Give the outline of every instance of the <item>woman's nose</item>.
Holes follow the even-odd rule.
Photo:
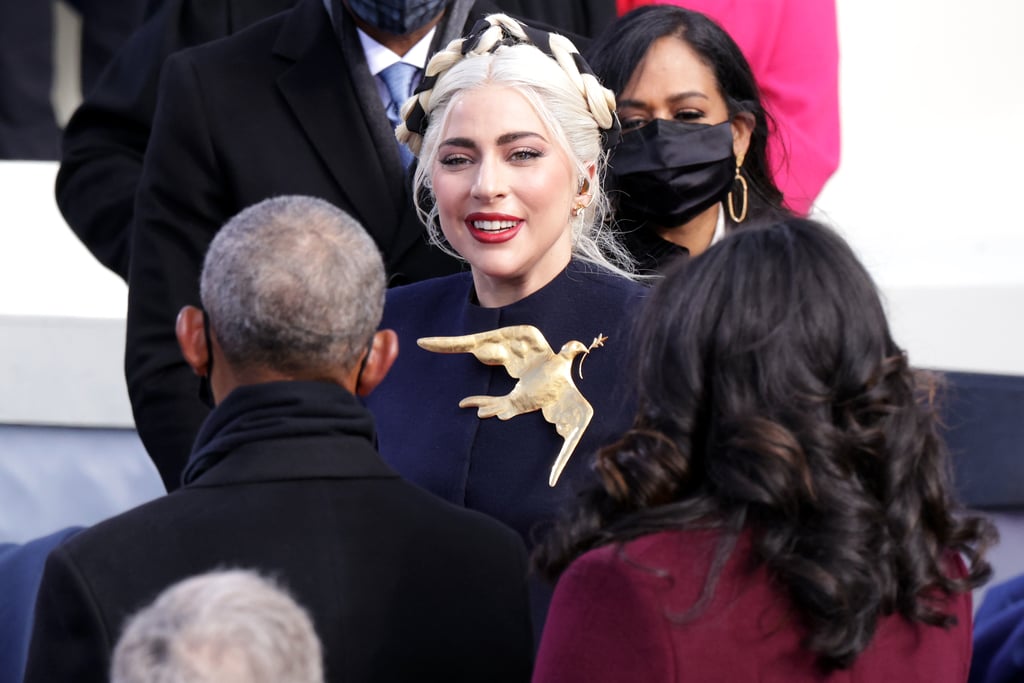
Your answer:
[[[507,181],[500,161],[492,157],[488,156],[481,160],[477,167],[477,171],[472,190],[474,198],[482,200],[489,200],[504,196],[507,192]]]

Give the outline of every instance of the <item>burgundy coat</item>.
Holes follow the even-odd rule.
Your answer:
[[[556,586],[533,676],[534,683],[698,681],[704,683],[747,681],[799,683],[804,681],[934,683],[967,681],[971,650],[971,594],[956,595],[946,606],[959,622],[949,630],[911,623],[897,615],[882,619],[872,642],[849,669],[823,678],[816,668],[813,654],[800,646],[805,633],[783,593],[771,581],[763,568],[748,572],[749,544],[743,539],[724,568],[708,606],[688,621],[679,618],[700,596],[715,548],[715,538],[707,532],[659,532],[620,546],[608,546],[586,553],[572,564]]]

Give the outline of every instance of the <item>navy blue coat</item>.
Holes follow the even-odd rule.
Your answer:
[[[21,683],[30,641],[34,605],[46,558],[51,550],[82,527],[67,527],[51,534],[22,544],[0,543],[0,683]]]
[[[529,547],[590,473],[591,454],[630,427],[635,407],[631,389],[631,318],[645,290],[639,284],[576,262],[540,291],[512,305],[488,309],[471,303],[473,284],[469,272],[388,290],[382,327],[396,330],[400,340],[399,356],[389,375],[366,401],[376,419],[381,455],[406,478],[454,503],[484,512],[519,531]],[[502,366],[486,366],[469,353],[447,354],[429,352],[416,346],[417,337],[472,334],[518,324],[532,324],[542,332],[555,353],[566,341],[577,340],[588,346],[599,333],[609,337],[604,346],[596,349],[583,361],[583,379],[578,378],[579,356],[575,362],[573,375],[577,387],[594,408],[595,415],[554,489],[548,486],[549,472],[564,440],[538,410],[506,420],[478,418],[476,408],[458,408],[459,400],[471,395],[504,395],[517,383]]]
[[[1019,575],[987,590],[984,601],[975,614],[973,642],[974,647],[969,678],[969,683],[1009,683],[1020,680],[1024,674],[1024,575]]]

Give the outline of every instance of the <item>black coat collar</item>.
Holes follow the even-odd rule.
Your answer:
[[[210,414],[202,426],[183,476],[184,484],[216,484],[317,477],[395,476],[378,457],[374,448],[375,435],[372,416],[353,395],[339,386],[328,382],[283,381],[242,386],[231,392]]]
[[[276,481],[315,479],[369,478],[398,478],[398,474],[383,461],[369,442],[359,437],[331,436],[289,438],[253,443],[241,447],[200,475],[184,488],[188,489]]]

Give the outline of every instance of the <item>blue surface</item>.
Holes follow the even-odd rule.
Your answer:
[[[940,398],[946,430],[946,438],[953,456],[957,487],[961,498],[971,507],[1024,510],[1024,377],[975,373],[946,372],[947,387]]]
[[[0,425],[0,542],[21,542],[40,537],[67,526],[87,526],[163,494],[164,490],[156,471],[133,430],[95,429]]]
[[[79,529],[72,526],[26,544],[0,544],[0,683],[20,683],[23,676],[31,633],[34,605],[46,558],[51,549]]]
[[[1012,683],[1024,680],[1024,574],[991,588],[975,617],[974,649],[969,683]]]

